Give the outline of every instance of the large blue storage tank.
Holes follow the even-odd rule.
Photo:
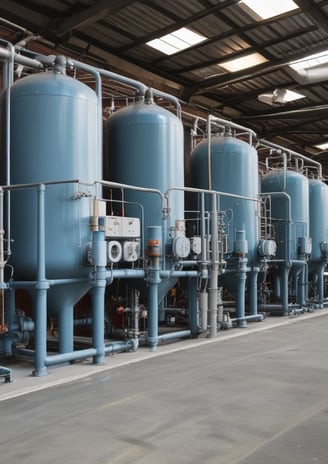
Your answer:
[[[277,259],[290,260],[295,260],[299,259],[300,246],[304,238],[308,238],[309,234],[309,183],[307,178],[302,174],[296,171],[279,169],[274,169],[264,176],[261,183],[261,188],[263,193],[276,192],[285,192],[290,198],[290,204],[286,195],[276,196],[272,196],[271,205],[272,223],[276,229]],[[289,207],[291,216],[289,219]]]
[[[309,208],[310,230],[310,235],[312,239],[312,251],[310,259],[310,263],[320,263],[323,259],[323,243],[327,248],[328,240],[328,185],[318,179],[309,179]]]
[[[183,127],[179,118],[169,111],[154,104],[150,97],[117,111],[106,121],[105,132],[106,154],[104,179],[111,181],[147,188],[156,189],[163,193],[172,188],[184,189],[184,150]],[[160,196],[153,193],[146,193],[133,190],[125,190],[124,200],[132,203],[125,206],[125,215],[140,218],[143,232],[143,248],[147,244],[147,227],[163,227],[163,214]],[[184,220],[184,191],[174,191],[169,195],[170,203],[170,210],[167,218],[164,223],[162,252],[165,253],[171,240],[171,229],[176,227],[176,220]],[[158,300],[161,301],[165,295],[176,283],[176,278],[162,279],[158,287]],[[146,290],[145,283],[140,280],[132,284],[144,291]],[[170,261],[166,259],[166,267],[171,267]],[[142,205],[142,211],[136,204]]]
[[[257,151],[247,143],[231,136],[217,136],[212,137],[210,150],[211,156],[211,189],[217,191],[244,196],[257,199],[259,192],[258,159]],[[219,209],[226,212],[229,219],[228,233],[229,243],[229,251],[233,251],[237,231],[242,230],[246,231],[246,238],[248,242],[248,263],[253,266],[258,260],[257,254],[259,227],[258,205],[256,201],[250,201],[221,195]],[[191,152],[191,187],[205,189],[209,189],[208,172],[208,142],[206,138]],[[210,211],[210,202],[206,201],[206,208]]]
[[[102,162],[97,145],[98,123],[98,105],[96,93],[84,84],[59,72],[46,72],[29,76],[14,83],[11,89],[11,184],[19,184],[61,181],[77,179],[84,183],[89,183],[102,178]],[[76,196],[77,184],[62,184],[47,186],[45,195],[46,275],[48,279],[71,278],[87,278],[89,270],[85,264],[85,246],[90,240],[89,220],[90,214],[90,200],[87,193]],[[13,239],[11,263],[14,267],[16,280],[34,280],[36,276],[37,260],[37,195],[35,190],[12,191],[11,198],[11,234]],[[89,283],[76,285],[51,287],[50,292],[49,304],[54,310],[66,303],[73,304],[87,291]],[[91,191],[93,187],[85,187],[85,191]]]
[[[150,98],[119,110],[110,117],[106,124],[106,133],[108,170],[104,172],[104,178],[108,180],[148,188],[157,189],[163,193],[172,188],[184,188],[184,166],[183,127],[180,119],[169,111],[153,103]],[[144,232],[150,226],[163,226],[163,213],[159,196],[154,194],[125,190],[125,201],[143,205],[144,211]],[[167,222],[167,231],[165,241],[169,238],[170,227],[175,227],[176,220],[184,219],[184,191],[177,191],[169,196],[171,209]],[[126,206],[125,214],[132,216],[140,216],[140,208],[133,206]]]

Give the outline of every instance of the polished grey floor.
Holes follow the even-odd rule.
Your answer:
[[[1,462],[31,464],[198,464],[307,464],[328,463],[328,317],[322,316],[293,324],[162,356],[89,376],[78,381],[9,399],[0,403],[0,442]]]

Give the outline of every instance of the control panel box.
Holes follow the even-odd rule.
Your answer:
[[[139,218],[128,217],[112,216],[106,216],[99,218],[99,224],[101,228],[105,231],[105,237],[108,238],[140,238],[140,222]]]

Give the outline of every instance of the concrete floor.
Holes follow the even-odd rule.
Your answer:
[[[32,464],[199,464],[304,464],[328,462],[328,341],[327,332],[327,310],[291,319],[270,319],[261,323],[249,324],[249,330],[235,329],[221,334],[214,340],[188,340],[162,347],[155,354],[140,350],[136,353],[124,354],[109,357],[105,366],[92,366],[85,363],[53,369],[48,377],[34,378],[30,376],[30,366],[21,365],[13,366],[15,382],[11,384],[0,384],[0,446],[2,462]]]

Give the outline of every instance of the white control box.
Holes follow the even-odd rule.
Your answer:
[[[104,229],[106,238],[140,238],[140,222],[139,218],[126,217],[114,216],[104,216]]]

